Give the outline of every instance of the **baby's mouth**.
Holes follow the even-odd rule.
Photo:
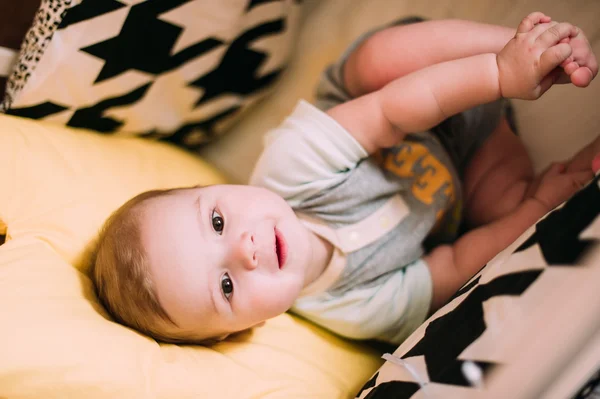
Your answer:
[[[285,263],[287,255],[287,248],[285,240],[282,233],[275,227],[275,250],[278,261],[278,265],[279,269],[282,269]]]

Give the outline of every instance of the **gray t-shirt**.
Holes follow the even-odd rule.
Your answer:
[[[435,135],[427,132],[409,135],[402,143],[381,153],[379,157],[368,157],[365,151],[347,131],[328,115],[302,100],[282,125],[268,134],[266,147],[257,164],[250,183],[271,189],[284,197],[310,229],[332,243],[336,249],[336,255],[322,276],[304,291],[293,307],[293,311],[343,336],[359,339],[377,339],[397,344],[405,338],[426,318],[431,298],[431,280],[426,264],[422,261],[423,243],[435,227],[435,236],[439,242],[447,242],[455,237],[460,216],[460,183],[450,158]]]

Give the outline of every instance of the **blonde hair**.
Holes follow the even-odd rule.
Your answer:
[[[173,343],[192,343],[211,344],[219,340],[196,336],[192,333],[181,330],[169,316],[159,302],[148,266],[147,255],[144,250],[141,240],[140,221],[144,203],[154,198],[172,194],[185,188],[165,190],[153,190],[142,193],[131,199],[114,212],[106,222],[101,231],[95,255],[92,276],[101,302],[113,317],[122,324],[135,329],[157,340]]]

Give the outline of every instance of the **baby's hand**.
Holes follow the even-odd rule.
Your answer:
[[[567,39],[578,36],[578,29],[568,23],[561,23],[551,22],[550,18],[539,12],[528,15],[520,24],[514,38],[510,40],[497,56],[497,60],[501,95],[506,98],[537,99],[555,83],[560,78],[560,70],[556,69],[572,55],[572,48]]]
[[[555,163],[550,166],[541,176],[538,184],[532,197],[545,207],[549,211],[567,200],[578,191],[593,178],[593,173],[591,169],[585,171],[569,172],[565,172],[565,165],[560,163]]]

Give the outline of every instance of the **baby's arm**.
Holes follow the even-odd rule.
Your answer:
[[[544,174],[534,195],[523,202],[511,213],[496,221],[473,230],[464,235],[453,246],[447,245],[438,247],[425,257],[432,277],[433,287],[433,295],[430,310],[434,311],[447,302],[450,297],[489,261],[501,251],[513,242],[542,216],[577,192],[591,177],[591,171],[564,172],[564,167],[559,164],[553,164]]]
[[[407,133],[427,130],[450,116],[483,103],[491,102],[500,97],[496,59],[495,54],[484,54],[438,64],[414,72],[392,82],[381,89],[330,109],[328,113],[350,132],[369,153],[395,144],[402,140]]]
[[[344,66],[344,76],[345,88],[352,97],[357,97],[377,90],[394,80],[415,71],[434,64],[479,54],[492,53],[497,54],[515,36],[515,29],[501,26],[462,20],[433,20],[409,24],[393,26],[375,33],[350,54]],[[566,83],[571,82],[577,86],[586,87],[598,72],[598,64],[592,53],[590,45],[584,33],[578,28],[575,35],[568,40],[573,49],[573,53],[563,65],[558,83]],[[539,23],[551,23],[551,18],[540,12],[534,12],[523,19],[519,29],[531,29]]]
[[[445,304],[455,292],[482,268],[491,259],[515,240],[549,210],[533,199],[526,199],[515,211],[501,219],[473,230],[464,235],[453,245],[445,245],[437,247],[429,254],[425,258],[431,274],[433,289],[430,311],[434,311]]]
[[[373,34],[351,53],[344,66],[344,76],[345,86],[351,97],[357,97],[377,90],[394,80],[415,71],[438,63],[485,53],[498,53],[515,34],[515,29],[494,25],[462,20],[432,20],[410,24],[393,26]],[[545,17],[544,22],[549,22],[551,18]],[[537,13],[541,19],[543,14]]]
[[[560,42],[574,34],[574,27],[566,22],[554,25],[540,24],[527,31],[520,25],[517,35],[506,45],[498,55],[491,53],[472,56],[437,64],[415,71],[392,82],[381,89],[330,109],[328,113],[350,132],[369,153],[393,145],[403,139],[406,133],[426,130],[436,125],[446,118],[480,104],[491,102],[502,96],[526,99],[535,99],[542,95],[554,82],[555,77],[550,73],[571,55],[570,44]]]

